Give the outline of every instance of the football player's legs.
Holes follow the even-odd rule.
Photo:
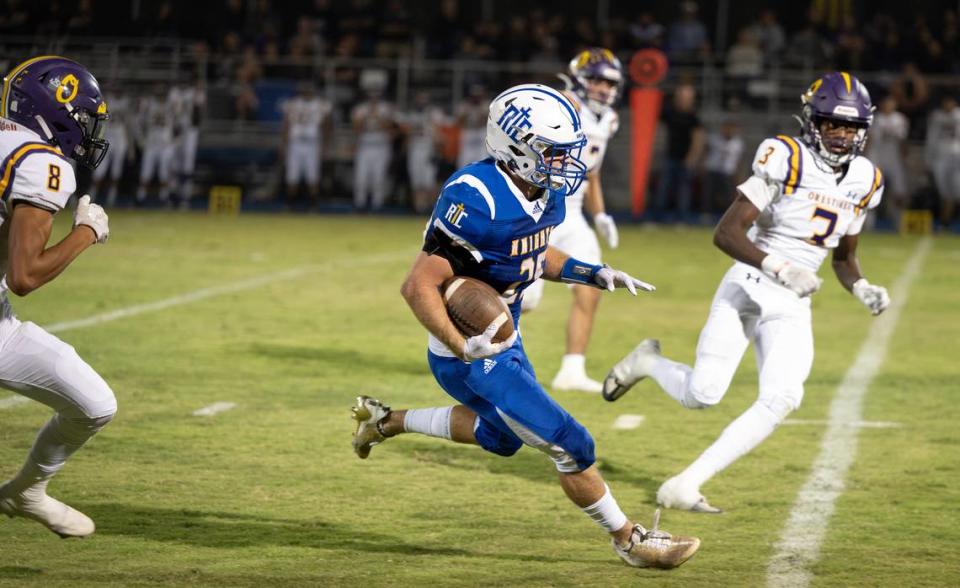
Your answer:
[[[372,168],[373,177],[372,180],[372,189],[371,208],[375,210],[380,209],[383,205],[386,198],[387,182],[387,176],[390,163],[392,156],[390,146],[377,148]]]
[[[567,326],[566,354],[584,355],[587,347],[596,311],[599,304],[602,291],[588,286],[574,285],[572,289],[574,301],[570,313]],[[600,265],[601,261],[600,247],[595,234],[586,224],[581,215],[575,223],[569,239],[569,243],[565,243],[563,250],[573,257],[587,263]]]
[[[718,404],[725,394],[747,347],[751,322],[749,315],[751,303],[738,286],[724,281],[720,286],[714,300],[706,323],[700,334],[696,354],[696,361],[693,367],[661,357],[655,357],[649,373],[667,394],[688,408],[704,408]]]
[[[115,396],[104,380],[86,363],[81,359],[72,347],[30,322],[18,324],[11,335],[0,358],[0,385],[52,407],[56,412],[41,430],[22,469],[11,482],[18,492],[38,484],[45,488],[46,481],[59,471],[70,456],[113,418],[117,407]]]
[[[365,207],[367,200],[367,196],[370,186],[370,148],[362,146],[357,148],[354,161],[354,176],[353,180],[354,194],[354,208],[361,209]]]
[[[304,161],[304,176],[312,199],[316,199],[318,195],[320,179],[319,147],[316,143],[312,143],[305,146]]]

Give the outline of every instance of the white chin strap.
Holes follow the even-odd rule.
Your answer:
[[[34,117],[37,122],[43,131],[46,139],[49,142],[53,140],[53,135],[47,124],[42,116],[38,114]]]

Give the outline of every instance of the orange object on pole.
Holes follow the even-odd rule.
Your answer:
[[[662,100],[662,91],[651,88],[631,89],[630,94],[631,120],[631,179],[632,217],[639,217],[644,212],[646,205],[646,195],[655,138]]]
[[[666,75],[668,67],[666,56],[658,49],[645,49],[635,53],[629,64],[629,72],[633,81],[641,87],[630,90],[631,126],[631,178],[630,182],[633,217],[638,217],[645,211],[647,188],[655,138],[663,97],[663,93],[654,86]]]

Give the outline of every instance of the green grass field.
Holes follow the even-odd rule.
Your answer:
[[[396,408],[450,404],[425,365],[426,336],[399,296],[399,286],[419,245],[423,222],[416,219],[268,216],[211,218],[204,215],[112,214],[111,241],[84,254],[58,281],[14,304],[21,319],[48,325],[261,277],[262,286],[215,292],[180,305],[58,333],[109,381],[121,402],[118,418],[69,463],[50,492],[93,516],[99,532],[87,540],[61,541],[40,526],[20,519],[0,521],[0,586],[250,585],[399,586],[752,586],[765,584],[767,563],[798,491],[810,473],[824,426],[783,426],[762,446],[703,487],[710,500],[728,510],[720,516],[665,511],[662,527],[703,538],[700,554],[670,573],[627,568],[611,551],[607,537],[563,497],[550,460],[527,447],[510,460],[426,437],[409,436],[387,442],[363,462],[351,453],[349,408],[357,394],[375,395]],[[899,428],[865,428],[814,571],[814,586],[960,586],[960,396],[956,345],[960,283],[960,239],[938,236],[900,319],[887,360],[865,399],[865,419],[901,423]],[[711,411],[686,411],[646,382],[614,405],[581,393],[556,393],[555,397],[593,433],[602,470],[626,512],[648,525],[658,484],[684,467],[756,398],[756,370],[749,351],[725,401]],[[642,337],[659,336],[666,354],[689,362],[716,285],[730,261],[711,246],[708,230],[644,229],[624,225],[619,249],[607,255],[607,261],[659,286],[657,293],[633,299],[622,291],[604,297],[587,367],[598,378]],[[863,341],[872,318],[823,268],[825,288],[813,299],[817,357],[797,419],[825,419],[831,397]],[[523,319],[524,340],[542,382],[548,382],[559,365],[569,295],[562,285],[549,285],[541,309]],[[0,480],[15,472],[49,410],[31,402],[0,411]],[[891,285],[912,253],[918,239],[869,234],[861,239],[861,260],[872,282]],[[636,430],[615,430],[611,423],[624,412],[647,417]],[[219,401],[234,402],[237,408],[208,418],[191,412]]]

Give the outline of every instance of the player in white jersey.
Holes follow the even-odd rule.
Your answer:
[[[960,198],[960,109],[954,96],[948,94],[943,96],[940,107],[931,114],[927,127],[927,136],[925,150],[926,161],[932,173],[940,201],[940,223],[946,227],[952,222],[957,202]]]
[[[392,156],[392,143],[396,125],[394,108],[392,104],[381,99],[385,85],[385,79],[383,84],[368,85],[366,100],[356,105],[351,114],[352,125],[356,134],[356,146],[354,166],[354,207],[358,210],[364,209],[370,196],[370,209],[375,211],[381,209],[386,199],[387,176]]]
[[[40,431],[20,471],[0,486],[0,514],[36,520],[62,537],[83,537],[94,533],[95,525],[89,517],[46,494],[48,483],[73,453],[113,418],[117,408],[115,396],[104,380],[67,344],[31,322],[21,322],[14,314],[6,292],[24,296],[54,279],[82,252],[92,245],[105,242],[109,233],[107,214],[86,195],[79,199],[74,215],[73,228],[60,242],[48,247],[54,215],[63,209],[77,185],[70,159],[94,169],[101,163],[109,145],[103,138],[108,111],[95,78],[80,64],[60,57],[46,56],[28,60],[14,68],[3,81],[0,105],[0,274],[0,385],[46,405],[57,411]]]
[[[600,176],[600,169],[609,139],[616,133],[619,123],[618,116],[613,107],[623,86],[622,68],[619,61],[609,49],[595,48],[580,52],[569,64],[568,74],[561,74],[571,88],[565,93],[579,111],[588,143],[584,151],[583,159],[588,168],[587,177],[578,190],[566,199],[567,214],[563,222],[550,235],[550,245],[574,257],[596,264],[601,264],[600,247],[596,236],[584,218],[584,209],[593,220],[594,225],[612,249],[618,246],[618,232],[613,218],[605,212]],[[566,351],[559,370],[552,382],[551,387],[558,390],[577,390],[600,393],[603,385],[588,376],[585,369],[585,355],[601,293],[593,288],[574,285],[570,287],[574,298],[566,328]],[[527,312],[537,307],[544,292],[544,280],[538,280],[525,291],[522,309]]]
[[[664,482],[656,497],[663,506],[702,512],[717,512],[700,493],[700,486],[763,441],[801,402],[813,358],[810,297],[822,284],[816,273],[829,251],[833,249],[832,265],[839,282],[876,316],[890,304],[886,289],[870,284],[862,275],[856,253],[858,240],[867,212],[878,205],[884,187],[880,170],[862,154],[874,109],[865,86],[847,72],[832,72],[815,81],[803,95],[801,139],[783,135],[762,141],[753,162],[753,176],[739,186],[737,197],[715,229],[714,244],[736,260],[719,285],[705,326],[701,333],[694,368],[662,357],[657,340],[647,339],[613,368],[604,383],[604,398],[614,401],[642,378],[651,376],[669,396],[687,408],[710,408],[722,399],[750,341],[754,342],[759,372],[759,396],[756,402],[724,430],[719,439],[682,473]]]
[[[457,167],[460,168],[472,162],[484,159],[488,156],[485,142],[488,107],[484,87],[479,84],[472,84],[469,88],[467,97],[457,105],[455,116],[460,127]]]
[[[158,196],[161,202],[168,202],[173,180],[172,171],[175,145],[174,140],[174,126],[173,113],[167,96],[162,97],[158,91],[141,99],[139,110],[138,140],[141,150],[141,163],[138,189],[136,199],[138,204],[145,202],[149,185],[154,178],[159,185]]]
[[[430,96],[426,91],[420,91],[415,94],[411,109],[401,115],[400,120],[407,139],[407,168],[412,196],[413,209],[418,213],[428,213],[435,202],[437,186],[436,145],[440,126],[444,120],[444,116],[440,109],[430,104]]]
[[[888,94],[881,101],[870,130],[870,140],[868,144],[867,157],[883,170],[885,182],[886,208],[894,212],[905,204],[905,200],[909,192],[905,161],[905,145],[909,131],[909,121],[904,114],[896,110],[896,99]]]
[[[199,128],[206,102],[206,94],[204,88],[198,82],[190,85],[175,86],[170,90],[169,97],[174,123],[174,142],[172,154],[171,171],[174,176],[171,181],[176,183],[175,190],[181,201],[181,206],[187,208],[193,193],[193,180],[199,136]]]
[[[312,85],[306,84],[301,86],[299,94],[283,103],[281,107],[283,114],[282,142],[285,167],[285,180],[288,202],[293,200],[302,181],[306,181],[311,204],[316,206],[319,202],[323,140],[323,126],[328,122],[332,107],[326,100],[316,96]]]
[[[104,137],[108,142],[110,146],[102,163],[94,169],[92,174],[96,187],[92,198],[96,201],[103,201],[105,192],[107,206],[115,206],[117,197],[118,183],[121,178],[128,151],[129,142],[131,133],[129,128],[131,112],[130,99],[117,88],[115,92],[110,93],[108,102],[110,114],[110,123],[106,128]]]

